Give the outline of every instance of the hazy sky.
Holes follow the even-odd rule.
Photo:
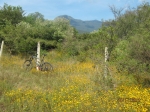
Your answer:
[[[99,20],[103,19],[104,20],[113,19],[114,17],[109,7],[114,5],[117,8],[124,8],[124,10],[128,8],[130,5],[131,9],[133,7],[135,8],[143,2],[143,1],[150,2],[150,0],[0,0],[0,6],[3,6],[5,2],[6,3],[9,5],[16,6],[21,6],[25,12],[27,14],[37,12],[39,12],[44,15],[44,18],[47,19],[51,20],[55,19],[55,17],[62,15],[67,15],[71,16],[76,19],[87,20]]]

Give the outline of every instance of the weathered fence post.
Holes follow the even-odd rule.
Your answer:
[[[104,74],[105,79],[107,76],[107,65],[108,53],[108,47],[105,47],[105,61],[104,65],[105,63]]]
[[[36,66],[37,70],[39,70],[39,66],[38,65],[40,61],[40,42],[38,42],[37,47],[37,68]]]
[[[4,41],[2,41],[1,45],[0,54],[0,58],[2,55],[4,43]]]

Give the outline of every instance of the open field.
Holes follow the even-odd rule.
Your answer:
[[[45,59],[49,62],[54,66],[54,71],[50,73],[38,71],[34,69],[29,72],[25,71],[22,67],[24,60],[20,56],[16,57],[12,57],[8,56],[2,57],[0,61],[0,111],[3,112],[65,112],[126,112],[146,112],[150,111],[150,88],[144,88],[139,85],[137,85],[132,76],[126,76],[123,74],[118,73],[114,66],[110,65],[109,68],[111,74],[106,81],[103,77],[104,69],[103,64],[96,64],[91,60],[84,62],[79,62],[75,59],[67,58],[60,53],[53,51],[49,53]]]

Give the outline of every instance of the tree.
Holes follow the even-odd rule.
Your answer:
[[[42,21],[46,20],[44,19],[44,15],[40,14],[42,13],[36,12],[35,13],[31,13],[29,14],[25,17],[24,21],[29,23],[33,25],[34,23],[35,25],[35,21],[38,19],[40,19]]]
[[[117,9],[114,5],[113,6],[109,6],[110,8],[110,9],[114,15],[115,19],[117,19],[121,16],[124,9],[124,8]]]
[[[24,12],[20,6],[15,7],[17,6],[11,6],[5,3],[3,7],[1,7],[0,12],[0,20],[1,22],[2,20],[1,25],[5,25],[6,22],[9,21],[14,25],[15,25],[22,21],[24,17]]]

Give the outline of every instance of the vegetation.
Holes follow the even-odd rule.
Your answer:
[[[67,111],[71,112],[86,111],[92,112],[95,111],[100,111],[104,112],[108,111],[112,112],[133,111],[145,112],[150,111],[150,97],[149,99],[150,91],[150,64],[150,40],[149,38],[150,34],[149,30],[150,26],[150,3],[144,3],[134,9],[129,9],[125,11],[122,9],[117,10],[114,6],[110,7],[115,17],[115,20],[104,21],[101,28],[99,30],[89,33],[79,34],[76,29],[71,26],[70,25],[69,21],[63,18],[58,18],[54,20],[46,20],[43,15],[37,12],[25,16],[21,7],[10,6],[6,4],[0,9],[0,35],[0,43],[3,39],[5,41],[4,52],[3,56],[0,60],[0,111],[8,112],[9,111],[46,111],[44,112],[51,111],[62,112]],[[29,72],[24,71],[22,67],[24,60],[28,55],[28,51],[35,52],[38,40],[42,43],[41,48],[41,53],[47,53],[47,61],[51,63],[54,67],[54,71],[50,73],[33,70]],[[107,78],[103,77],[104,73],[104,48],[108,46],[109,58],[107,65],[108,71]],[[8,15],[4,15],[7,11]]]
[[[22,53],[23,53],[30,50],[31,51],[35,51],[37,41],[41,41],[42,45],[42,48],[47,50],[55,48],[57,48],[61,42],[65,41],[68,38],[72,38],[74,33],[74,29],[70,26],[69,21],[65,19],[57,19],[53,21],[48,20],[44,20],[44,19],[43,15],[37,12],[24,16],[20,7],[18,8],[19,7],[10,6],[6,4],[4,4],[0,11],[1,11],[0,14],[3,15],[3,16],[0,17],[0,20],[4,20],[1,22],[0,29],[0,41],[3,40],[5,40],[6,48],[11,54]],[[18,22],[13,22],[13,20],[9,18],[11,18],[14,13],[14,20]],[[7,11],[8,13],[8,14],[5,18],[3,17],[6,13]],[[17,16],[16,13],[20,14],[20,16]]]
[[[71,112],[86,111],[84,110],[91,112],[96,111],[100,111],[104,112],[107,111],[114,112],[119,111],[117,112],[128,111],[140,111],[145,112],[150,109],[150,103],[149,105],[150,99],[149,97],[150,93],[150,89],[141,87],[140,85],[136,85],[135,80],[132,76],[127,76],[123,74],[118,73],[115,66],[109,66],[110,70],[113,75],[113,83],[117,85],[117,87],[113,88],[109,86],[112,82],[107,82],[107,87],[104,83],[103,77],[103,65],[97,63],[96,68],[94,63],[90,61],[82,62],[77,61],[77,59],[71,59],[73,58],[66,59],[66,55],[63,55],[63,53],[53,51],[48,54],[48,60],[46,61],[51,61],[55,67],[54,72],[49,74],[45,72],[37,71],[33,69],[31,72],[27,72],[21,67],[24,60],[20,58],[13,56],[14,57],[7,56],[3,57],[1,61],[0,74],[1,97],[0,104],[0,110],[5,112],[12,111],[34,111],[32,112],[41,111],[47,112],[49,111],[56,112],[60,111],[61,112],[67,111]]]

